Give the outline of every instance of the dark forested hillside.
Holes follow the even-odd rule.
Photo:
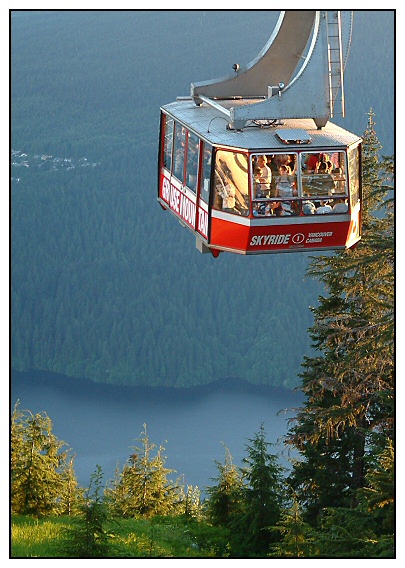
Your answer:
[[[308,306],[316,304],[320,286],[316,281],[303,279],[309,259],[304,254],[245,257],[224,254],[217,260],[196,251],[193,238],[156,205],[157,149],[159,106],[189,92],[190,82],[225,75],[235,61],[249,62],[265,44],[278,14],[270,12],[83,11],[19,12],[12,13],[12,356],[15,369],[38,369],[113,384],[190,386],[232,376],[260,384],[295,386],[302,358],[310,349],[306,331],[313,321]],[[373,107],[384,154],[392,153],[393,103],[393,70],[393,12],[358,12],[346,78],[347,117],[344,126],[360,134],[366,127],[368,110]]]

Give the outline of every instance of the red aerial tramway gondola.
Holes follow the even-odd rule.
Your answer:
[[[361,237],[361,138],[329,121],[339,104],[344,115],[343,73],[351,37],[352,15],[350,11],[282,11],[270,40],[256,59],[243,69],[234,64],[234,74],[226,78],[191,85],[191,97],[182,97],[161,108],[158,202],[196,235],[197,248],[202,252],[211,252],[215,257],[222,251],[249,254],[346,249],[355,246]]]

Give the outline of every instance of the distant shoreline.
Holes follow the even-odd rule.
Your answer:
[[[81,391],[84,396],[111,396],[115,398],[121,396],[130,397],[149,396],[167,397],[171,399],[195,397],[210,395],[217,392],[234,392],[260,395],[266,397],[276,398],[297,395],[297,402],[303,398],[303,393],[282,387],[267,385],[257,385],[243,379],[229,377],[217,380],[207,384],[187,387],[161,386],[118,385],[102,383],[97,383],[89,379],[84,378],[80,379],[46,371],[35,370],[25,371],[19,371],[11,369],[11,392],[18,391],[26,385],[43,387],[48,386],[67,393]]]

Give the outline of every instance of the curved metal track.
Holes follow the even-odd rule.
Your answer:
[[[229,119],[230,128],[241,129],[248,120],[263,120],[289,118],[313,118],[318,127],[324,126],[333,112],[337,90],[341,90],[343,101],[343,71],[347,58],[351,39],[352,19],[352,11],[322,11],[304,10],[302,11],[282,11],[272,34],[267,43],[255,59],[245,67],[239,69],[232,75],[218,79],[191,84],[191,95],[197,104],[210,103],[220,109],[220,99],[245,98],[247,103],[223,111]],[[333,60],[338,51],[337,60]]]

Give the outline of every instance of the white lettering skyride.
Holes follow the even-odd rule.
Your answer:
[[[250,242],[250,246],[263,246],[273,244],[288,244],[291,236],[291,234],[282,234],[278,235],[269,235],[253,236]]]
[[[162,186],[162,197],[169,205],[171,209],[175,212],[186,222],[192,227],[194,228],[196,215],[196,204],[191,201],[185,194],[176,187],[164,176]]]

